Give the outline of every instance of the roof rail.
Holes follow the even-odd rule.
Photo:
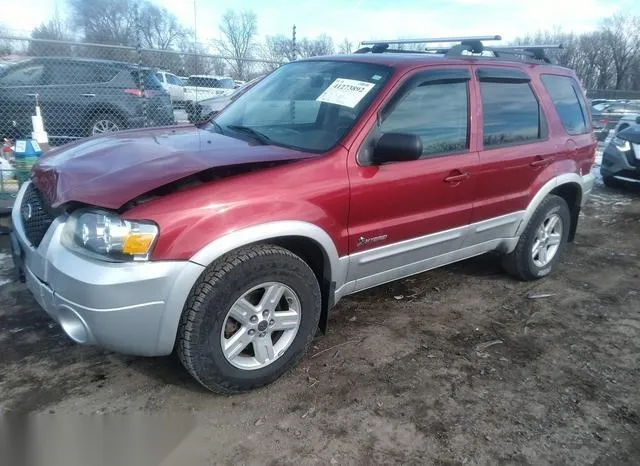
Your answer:
[[[434,43],[460,42],[467,41],[481,41],[500,40],[502,39],[500,35],[488,35],[486,36],[460,36],[436,38],[403,39],[383,40],[370,40],[361,42],[362,45],[374,45],[385,44],[390,45],[411,44]]]
[[[491,47],[485,46],[482,41],[501,40],[500,34],[493,36],[474,36],[454,37],[384,40],[368,40],[360,43],[365,46],[359,49],[354,53],[420,53],[437,54],[452,57],[478,56],[488,58],[508,55],[518,60],[542,61],[546,63],[552,63],[545,53],[545,49],[563,49],[563,44],[529,45],[510,45]],[[439,47],[427,48],[423,50],[390,49],[389,45],[443,43],[447,42],[461,42],[448,48]],[[490,51],[491,56],[483,54]]]

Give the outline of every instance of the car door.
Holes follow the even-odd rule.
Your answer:
[[[532,85],[530,76],[519,68],[477,66],[474,71],[477,78],[474,82],[478,90],[480,106],[478,142],[480,149],[480,163],[478,168],[474,210],[472,223],[481,225],[474,234],[470,236],[467,245],[497,238],[513,237],[538,181],[551,178],[558,149],[549,137],[547,122],[543,107]]]
[[[89,132],[89,118],[102,107],[105,91],[101,84],[115,75],[114,71],[104,73],[100,71],[104,69],[102,65],[86,61],[63,59],[46,60],[44,85],[41,90],[41,105],[45,128],[53,138],[71,138],[87,136]]]
[[[461,246],[472,214],[473,199],[478,157],[470,137],[474,104],[474,91],[470,84],[470,68],[466,66],[447,66],[413,72],[383,105],[377,114],[371,129],[360,145],[350,152],[348,166],[350,181],[349,247],[351,256],[347,281],[356,281],[356,291],[418,272],[451,260],[451,254]],[[374,145],[381,135],[389,132],[414,134],[420,137],[423,147],[422,157],[417,160],[376,165],[369,162]]]
[[[0,77],[0,128],[2,137],[15,137],[28,136],[32,133],[31,117],[35,112],[36,95],[40,94],[44,71],[44,65],[38,60],[30,60],[10,67]]]

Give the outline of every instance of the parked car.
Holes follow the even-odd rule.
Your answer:
[[[606,147],[603,153],[603,158],[601,166],[601,174],[605,185],[615,188],[621,185],[620,181],[640,183],[640,116],[637,115],[632,117],[624,117],[620,121],[615,131],[615,135]]]
[[[598,142],[602,142],[605,141],[610,131],[608,128],[609,121],[607,116],[600,111],[594,108],[591,109],[592,126]]]
[[[313,58],[286,63],[263,79],[206,125],[137,130],[74,143],[42,156],[20,191],[12,213],[14,258],[36,300],[73,340],[131,354],[151,356],[175,353],[195,379],[210,390],[231,393],[257,388],[278,379],[302,357],[318,330],[326,330],[329,311],[343,296],[494,250],[501,254],[505,270],[520,280],[536,280],[551,274],[575,234],[581,210],[592,188],[595,143],[583,92],[573,71],[539,62],[465,55],[458,50],[476,46],[476,40],[452,47],[450,56],[382,52]]]
[[[186,101],[197,102],[209,98],[230,95],[233,91],[235,87],[233,79],[228,77],[197,75],[189,77],[184,88]]]
[[[640,114],[640,101],[631,100],[627,101],[618,100],[620,101],[607,102],[595,105],[594,108],[602,113],[607,119],[607,130],[611,130],[615,128],[618,122],[623,116],[631,114]]]
[[[636,114],[628,114],[620,118],[613,131],[615,135],[628,128],[637,124],[638,124],[638,118],[640,117],[640,113]]]
[[[197,102],[187,102],[185,109],[188,115],[188,119],[191,123],[198,124],[210,119],[213,116],[218,113],[232,102],[238,98],[260,81],[265,76],[259,76],[238,88],[231,94],[224,96],[207,99]]]
[[[174,116],[169,96],[164,90],[151,69],[146,69],[139,71],[135,65],[111,61],[68,58],[31,58],[22,61],[0,72],[0,136],[16,136],[32,134],[31,117],[34,113],[36,95],[40,104],[45,126],[50,138],[76,138],[131,128],[174,124]]]
[[[172,104],[176,107],[184,104],[185,98],[185,91],[183,83],[178,77],[171,73],[164,71],[157,71],[155,74],[162,86],[170,96]]]

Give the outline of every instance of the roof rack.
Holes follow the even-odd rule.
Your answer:
[[[483,41],[502,40],[500,35],[487,36],[473,36],[430,38],[385,40],[372,40],[360,42],[365,46],[359,49],[354,53],[420,53],[433,54],[449,57],[466,57],[470,56],[487,58],[509,56],[516,59],[523,60],[542,61],[546,63],[551,62],[545,53],[545,49],[563,49],[563,44],[535,45],[517,45],[490,47],[484,46]],[[392,49],[388,47],[392,45],[442,43],[457,42],[460,43],[448,48],[438,47],[431,48],[427,47],[423,50],[414,50]],[[486,56],[485,51],[492,54]]]

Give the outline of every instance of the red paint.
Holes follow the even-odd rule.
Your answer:
[[[158,187],[207,168],[254,162],[289,160],[293,162],[214,181],[165,196],[130,209],[124,214],[127,219],[151,219],[159,225],[161,233],[152,259],[187,259],[208,243],[223,235],[246,227],[279,220],[302,220],[318,225],[332,237],[341,255],[408,239],[525,209],[539,188],[560,173],[586,174],[591,169],[596,142],[593,134],[568,137],[539,78],[541,72],[575,76],[571,71],[557,67],[491,60],[491,66],[507,66],[525,70],[532,78],[531,83],[539,98],[549,126],[548,139],[536,143],[485,150],[482,144],[482,110],[473,68],[488,61],[481,59],[447,59],[408,55],[362,54],[334,59],[380,63],[394,66],[395,73],[362,117],[338,146],[326,154],[309,154],[272,146],[261,146],[188,127],[139,130],[91,139],[64,147],[43,158],[34,171],[34,181],[57,206],[72,200],[109,208],[119,208],[129,200]],[[404,81],[414,73],[433,67],[466,67],[470,69],[470,147],[468,153],[372,167],[358,166],[356,155],[361,143],[375,124],[377,112]],[[358,248],[357,239],[361,236],[370,238],[387,234],[386,240]],[[445,178],[468,174],[458,182],[445,182]]]

